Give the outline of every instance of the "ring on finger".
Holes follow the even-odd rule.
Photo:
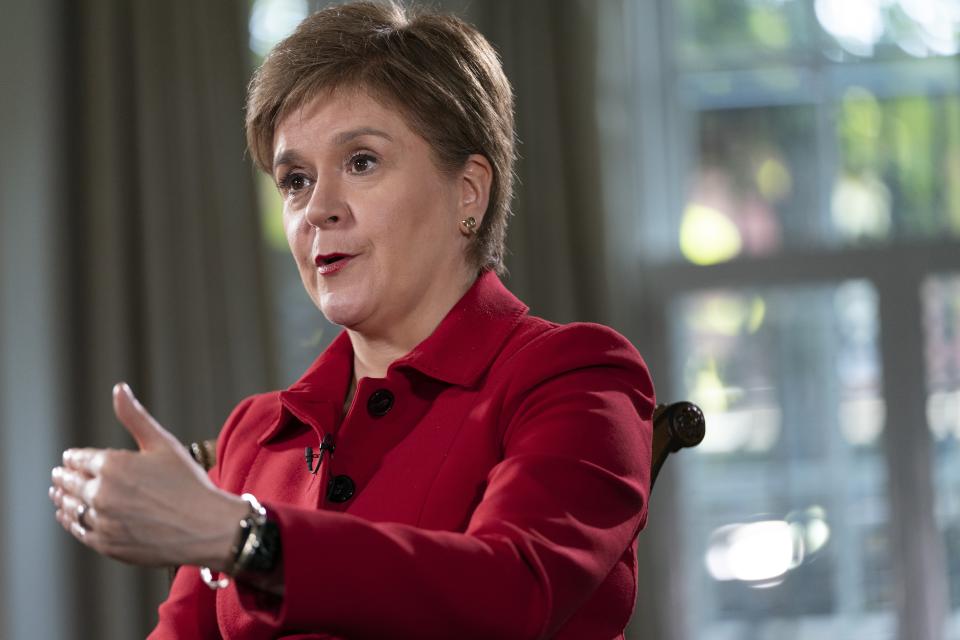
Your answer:
[[[76,520],[79,525],[84,529],[90,528],[85,519],[85,517],[89,509],[88,505],[84,502],[80,502],[76,510]]]

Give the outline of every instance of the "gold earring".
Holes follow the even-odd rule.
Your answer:
[[[476,219],[472,216],[471,216],[461,221],[461,233],[466,236],[472,235],[476,233],[476,229],[477,223]]]

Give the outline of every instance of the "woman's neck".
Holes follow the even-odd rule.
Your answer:
[[[474,273],[473,276],[464,280],[459,287],[453,288],[444,296],[432,299],[432,303],[414,313],[408,314],[403,320],[389,323],[387,329],[375,333],[347,328],[354,354],[354,380],[358,381],[364,377],[383,378],[392,363],[408,354],[413,348],[428,337],[433,332],[450,310],[463,296],[472,285],[476,277]]]

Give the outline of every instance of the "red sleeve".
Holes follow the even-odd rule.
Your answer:
[[[502,439],[504,459],[489,472],[487,489],[464,534],[425,530],[408,525],[373,523],[346,514],[317,511],[277,504],[269,505],[281,528],[286,595],[277,609],[257,608],[256,592],[238,586],[242,602],[250,614],[287,629],[315,629],[347,637],[490,638],[539,638],[551,635],[592,595],[635,539],[645,519],[649,484],[653,390],[647,370],[631,345],[608,329],[578,324],[574,338],[560,330],[517,353],[516,372],[505,400]]]
[[[205,585],[200,578],[198,567],[186,565],[180,567],[171,586],[169,595],[159,608],[159,623],[147,638],[151,640],[211,639],[221,637],[216,618],[215,592]],[[255,398],[251,397],[240,403],[229,416],[218,438],[217,462],[208,475],[215,485],[221,486],[219,478],[224,446],[228,439],[230,433],[240,421]]]

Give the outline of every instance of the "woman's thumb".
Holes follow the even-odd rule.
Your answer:
[[[115,385],[113,389],[113,404],[116,417],[136,441],[141,450],[155,450],[159,448],[169,447],[176,440],[170,433],[163,429],[134,396],[132,391],[126,383],[122,382]]]

